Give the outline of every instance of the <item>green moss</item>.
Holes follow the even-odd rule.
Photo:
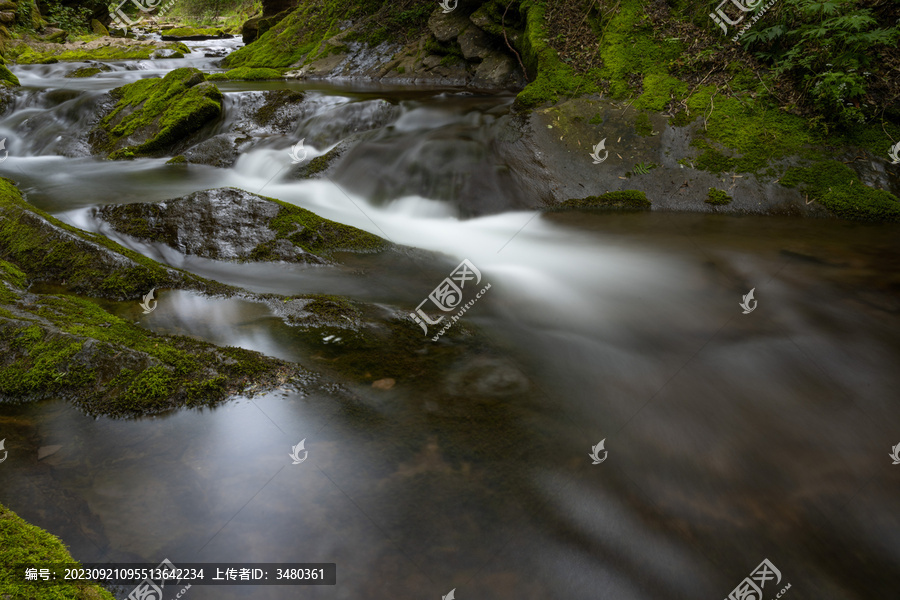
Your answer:
[[[442,56],[446,56],[450,55],[458,57],[461,59],[463,58],[462,50],[459,44],[455,39],[448,42],[441,42],[431,35],[426,40],[424,46],[424,50],[426,54],[430,54]]]
[[[588,124],[597,125],[602,124],[603,121],[602,116],[599,112],[589,119]]]
[[[645,75],[643,79],[643,92],[637,99],[634,104],[636,108],[659,112],[664,110],[671,100],[684,98],[687,92],[687,84],[665,73],[653,72]]]
[[[546,41],[545,6],[541,3],[536,2],[526,5],[526,29],[521,37],[522,59],[533,80],[517,95],[516,105],[521,108],[532,108],[548,102],[555,102],[559,100],[560,95],[572,95],[577,90],[583,93],[594,93],[598,91],[596,72],[590,72],[585,75],[577,75],[571,67],[560,60],[556,52]]]
[[[326,254],[336,251],[375,252],[385,249],[390,245],[380,237],[354,227],[328,220],[300,207],[270,198],[266,198],[282,206],[268,226],[276,233],[276,239],[286,238],[301,249],[316,254]]]
[[[254,119],[259,123],[263,125],[269,124],[275,117],[279,109],[284,106],[291,104],[297,104],[305,99],[305,94],[292,90],[285,89],[267,92],[265,103],[258,109],[254,115]]]
[[[635,119],[635,129],[638,135],[646,137],[653,135],[653,129],[648,113],[640,112]]]
[[[283,68],[299,62],[318,49],[322,43],[332,32],[338,20],[351,19],[362,10],[358,5],[335,1],[303,2],[296,9],[271,27],[255,41],[228,55],[222,62],[223,67],[233,68],[242,66],[251,67]]]
[[[615,99],[624,98],[631,94],[631,77],[635,74],[643,75],[644,92],[635,102],[636,107],[651,110],[662,110],[670,94],[684,94],[684,85],[668,75],[667,66],[680,56],[684,46],[679,43],[660,43],[653,39],[653,29],[651,20],[644,12],[641,0],[623,0],[619,5],[619,9],[605,22],[600,54],[604,64],[599,76],[609,80],[609,93]]]
[[[337,321],[345,317],[352,320],[358,317],[359,313],[347,299],[339,296],[311,294],[302,297],[312,301],[304,306],[304,309],[315,314],[320,317],[332,321]]]
[[[27,203],[10,180],[0,178],[0,256],[14,264],[21,274],[35,280],[64,284],[75,291],[113,298],[137,298],[153,287],[177,286],[228,294],[230,288],[160,264],[99,235],[88,233],[66,224]],[[110,255],[97,247],[115,254]],[[130,261],[129,266],[123,259]]]
[[[32,565],[65,564],[75,567],[81,566],[73,558],[59,538],[37,527],[26,522],[5,506],[0,505],[0,564],[9,567],[16,565]],[[40,583],[23,581],[21,574],[11,568],[2,568],[0,572],[0,597],[28,600],[46,599],[63,600],[115,600],[113,595],[95,583],[60,583],[50,586]]]
[[[155,413],[202,400],[211,403],[254,386],[264,390],[299,374],[298,367],[242,349],[222,349],[188,337],[159,335],[112,314],[86,298],[23,291],[30,281],[41,279],[89,293],[111,297],[138,297],[152,287],[190,287],[228,293],[230,288],[164,266],[97,235],[83,232],[27,205],[10,180],[0,179],[0,310],[0,398],[4,401],[33,400],[51,397],[69,398],[89,414],[128,415]]]
[[[558,208],[597,209],[624,209],[628,210],[649,209],[651,205],[650,201],[643,192],[635,190],[621,190],[623,191],[608,192],[598,196],[593,196],[577,199],[572,199],[562,202]]]
[[[450,67],[454,65],[463,65],[465,61],[461,56],[450,54],[442,57],[440,61],[440,66]]]
[[[725,191],[714,188],[709,188],[708,194],[705,202],[712,205],[725,205],[730,203],[732,199]]]
[[[162,35],[166,36],[177,37],[207,36],[214,37],[226,37],[225,32],[220,29],[214,28],[201,28],[182,27],[163,31]]]
[[[283,79],[283,70],[268,68],[239,67],[223,73],[218,73],[207,75],[207,80],[248,80],[246,81],[273,79]]]
[[[166,161],[166,164],[178,165],[187,164],[188,161],[184,155],[178,155]]]
[[[693,117],[691,115],[689,111],[683,110],[675,113],[669,120],[669,124],[675,127],[684,127],[688,125],[693,121]]]
[[[204,400],[211,398],[221,397],[225,391],[228,379],[223,374],[212,378],[197,382],[190,383],[185,386],[185,390],[187,397],[187,405],[190,406],[200,400]]]
[[[691,115],[704,117],[705,128],[700,139],[694,141],[693,145],[708,150],[698,163],[711,172],[736,171],[754,173],[768,165],[769,161],[791,155],[807,155],[807,145],[821,143],[821,139],[811,131],[807,122],[800,117],[788,114],[762,100],[748,97],[728,97],[716,94],[716,88],[709,86],[702,86],[686,101]],[[709,142],[716,142],[737,152],[740,156],[729,158]]]
[[[208,122],[222,114],[222,94],[212,83],[204,83],[204,76],[199,70],[192,68],[180,68],[170,72],[163,79],[155,78],[145,79],[114,89],[110,93],[118,102],[110,113],[103,118],[92,133],[92,140],[95,150],[109,151],[112,159],[157,155],[195,132]],[[142,134],[146,141],[136,143],[129,143],[136,134]]]
[[[789,187],[800,186],[810,199],[817,201],[839,217],[852,220],[900,222],[900,199],[885,190],[878,190],[863,184],[852,169],[840,162],[828,160],[818,162],[806,167],[796,167],[789,169],[780,179],[781,184]]]
[[[20,83],[17,77],[11,72],[9,68],[4,65],[0,65],[0,85],[9,86],[19,86]]]
[[[0,395],[9,396],[24,396],[38,392],[54,391],[64,388],[72,389],[79,387],[92,380],[92,369],[82,364],[74,364],[72,358],[81,352],[84,343],[65,336],[59,336],[47,333],[35,324],[13,333],[10,348],[19,356],[16,362],[0,370]]]
[[[103,69],[96,67],[81,67],[70,72],[65,75],[66,78],[84,78],[91,77],[100,73],[103,72]]]
[[[145,60],[150,59],[152,54],[158,49],[165,48],[185,54],[191,51],[183,44],[176,43],[163,46],[151,44],[136,44],[125,46],[102,46],[91,49],[66,50],[56,49],[44,52],[37,52],[32,49],[28,49],[18,55],[17,61],[21,64],[44,64],[62,61],[74,61],[85,62],[94,60],[101,61],[124,60]]]

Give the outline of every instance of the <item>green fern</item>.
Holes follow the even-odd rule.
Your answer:
[[[638,163],[632,168],[631,174],[638,175],[643,175],[648,174],[650,170],[659,166],[652,163]]]

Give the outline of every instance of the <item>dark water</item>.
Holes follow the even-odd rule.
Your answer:
[[[344,90],[305,83],[316,107],[289,136],[268,136],[227,170],[193,166],[175,175],[157,159],[118,163],[54,155],[48,134],[28,142],[16,113],[0,121],[2,133],[33,149],[2,164],[3,174],[22,182],[32,202],[82,227],[95,228],[85,208],[101,203],[162,199],[209,187],[233,185],[285,200],[402,243],[444,253],[450,267],[467,257],[493,287],[464,317],[487,336],[492,346],[465,357],[432,382],[398,381],[393,388],[317,386],[305,394],[285,390],[208,409],[128,421],[87,418],[60,401],[0,408],[0,432],[10,456],[0,467],[0,502],[63,539],[77,559],[86,562],[335,562],[338,584],[333,587],[191,587],[189,598],[439,598],[455,587],[457,599],[615,599],[724,598],[766,558],[780,571],[781,580],[766,582],[763,597],[797,599],[896,598],[900,560],[900,470],[887,455],[900,440],[900,228],[829,221],[666,214],[537,214],[522,210],[463,220],[466,202],[390,194],[391,186],[361,185],[348,192],[327,181],[299,182],[284,178],[289,146],[313,131],[330,140],[312,150],[320,154],[383,95],[397,110],[375,128],[379,142],[412,150],[438,138],[446,148],[490,147],[489,131],[509,100],[454,96],[451,91]],[[349,269],[232,265],[181,257],[160,248],[122,241],[155,258],[258,291],[337,293],[412,310],[444,276],[412,270],[402,257],[380,259],[366,276]],[[310,346],[258,304],[165,291],[150,316],[123,304],[116,309],[149,328],[255,349],[317,368],[329,340]],[[233,84],[230,107],[265,85]],[[303,438],[310,458],[294,466],[288,453]],[[748,315],[737,304],[753,287],[758,306]],[[608,459],[594,466],[588,454],[603,439]],[[371,156],[385,170],[402,153]],[[59,445],[60,450],[38,461],[38,449]],[[504,182],[480,172],[486,190]]]

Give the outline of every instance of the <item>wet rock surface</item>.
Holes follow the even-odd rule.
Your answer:
[[[386,249],[390,244],[377,237],[352,227],[326,220],[300,208],[233,188],[221,188],[194,193],[179,199],[152,204],[107,205],[97,209],[97,215],[108,223],[118,232],[141,240],[163,243],[183,254],[218,260],[282,261],[315,264],[330,264],[333,252],[370,252]]]
[[[295,69],[286,73],[287,78],[317,79],[326,78],[371,79],[400,84],[457,86],[479,91],[519,90],[526,84],[525,78],[502,38],[484,31],[471,19],[458,12],[444,13],[436,9],[428,21],[429,34],[405,46],[386,42],[374,47],[361,42],[347,41],[354,29],[348,29],[326,40],[327,50],[314,60],[297,64]]]

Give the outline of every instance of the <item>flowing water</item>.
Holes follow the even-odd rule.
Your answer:
[[[161,246],[116,239],[159,260],[263,293],[337,293],[410,311],[465,257],[475,264],[492,287],[463,317],[491,342],[424,385],[318,387],[304,394],[290,390],[139,420],[90,419],[59,400],[0,408],[0,432],[10,456],[0,467],[0,502],[61,538],[82,562],[336,562],[337,586],[191,587],[190,598],[439,598],[452,590],[463,599],[690,599],[726,597],[766,558],[781,572],[777,581],[766,581],[762,597],[796,599],[870,599],[896,597],[900,570],[900,470],[887,455],[900,440],[900,227],[828,221],[684,214],[537,213],[517,204],[515,187],[491,153],[497,124],[509,116],[511,97],[477,97],[451,90],[391,89],[358,83],[226,83],[226,114],[208,134],[229,131],[262,90],[290,88],[307,92],[304,112],[289,135],[260,132],[231,168],[171,168],[163,158],[116,162],[90,158],[79,139],[101,94],[116,86],[186,65],[216,70],[201,50],[234,42],[190,43],[199,50],[186,59],[113,63],[116,70],[91,79],[64,79],[71,63],[16,67],[24,88],[0,126],[9,154],[0,171],[20,184],[30,202],[82,228],[106,231],[89,210],[99,204],[167,199],[210,187],[234,186],[296,204],[403,244],[441,253],[432,271],[412,268],[399,257],[378,258],[367,276],[346,268],[232,264],[181,256]],[[112,308],[145,327],[258,350],[315,368],[317,351],[259,304],[167,290],[146,317],[127,302]],[[291,180],[289,148],[303,138],[314,157],[357,131],[369,131],[335,180]],[[288,454],[304,438],[309,460],[294,466]],[[752,287],[759,305],[748,315],[737,305]],[[588,454],[604,439],[607,459],[595,466]],[[38,448],[57,450],[38,461]]]

